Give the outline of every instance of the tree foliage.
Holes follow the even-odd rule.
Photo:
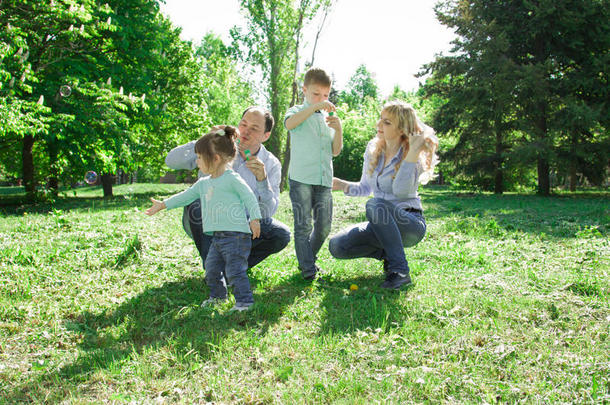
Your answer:
[[[508,179],[519,182],[524,168],[535,166],[539,193],[550,193],[550,171],[563,172],[579,158],[578,149],[586,150],[583,144],[607,149],[608,52],[610,38],[607,0],[571,0],[528,2],[515,1],[491,2],[484,0],[445,1],[437,6],[437,16],[442,23],[454,29],[459,36],[450,55],[438,57],[425,67],[433,76],[426,83],[426,93],[444,98],[446,102],[435,115],[435,127],[455,137],[455,145],[445,157],[455,160],[454,173],[470,177],[485,188],[491,188],[501,193],[506,186],[515,187]],[[566,152],[565,140],[571,150]]]

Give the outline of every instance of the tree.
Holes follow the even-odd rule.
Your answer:
[[[578,99],[594,111],[604,111],[600,96],[587,97],[585,93],[594,95],[594,89],[600,85],[607,89],[607,74],[608,24],[607,0],[570,0],[533,2],[469,0],[465,1],[447,1],[437,6],[437,16],[442,23],[455,29],[459,37],[450,56],[440,56],[427,67],[433,74],[435,80],[428,87],[431,94],[440,94],[448,99],[447,105],[439,111],[437,127],[455,132],[459,139],[453,152],[466,152],[461,155],[468,160],[465,170],[477,168],[486,172],[492,168],[495,173],[495,190],[499,190],[503,166],[510,161],[518,165],[526,165],[535,160],[538,182],[538,193],[549,195],[551,165],[563,166],[557,147],[560,134],[573,126],[559,119],[558,114],[571,99]],[[480,134],[488,134],[496,139],[493,154],[482,148]],[[592,113],[586,125],[589,131],[604,120],[603,116]],[[584,76],[573,73],[586,71]]]
[[[265,145],[275,156],[281,156],[282,145],[285,138],[285,132],[282,123],[284,114],[288,108],[294,80],[294,74],[298,60],[298,51],[303,28],[329,0],[301,0],[297,2],[289,0],[240,0],[240,4],[248,19],[248,25],[247,32],[243,32],[238,28],[234,28],[230,31],[234,41],[233,48],[242,59],[261,70],[265,83],[265,94],[267,98],[276,123],[270,138]]]
[[[348,82],[347,90],[341,92],[339,98],[343,102],[347,103],[351,109],[358,109],[364,106],[367,99],[369,98],[377,102],[379,98],[379,91],[375,80],[371,72],[370,73],[364,64],[363,64],[357,68],[355,73],[350,78]]]

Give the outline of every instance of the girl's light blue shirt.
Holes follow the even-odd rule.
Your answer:
[[[262,218],[256,197],[250,188],[240,176],[229,168],[221,176],[214,178],[209,176],[201,178],[188,189],[163,201],[168,209],[185,206],[199,198],[201,203],[203,231],[207,234],[211,234],[216,231],[234,231],[246,233],[251,233],[249,225],[250,220]]]
[[[419,176],[422,171],[422,167],[420,163],[402,162],[397,173],[395,167],[402,155],[402,146],[398,151],[395,156],[384,165],[385,154],[381,153],[378,164],[370,174],[370,167],[375,139],[368,143],[364,156],[362,175],[359,182],[348,182],[348,186],[345,195],[352,196],[367,196],[373,193],[374,197],[384,199],[392,202],[402,208],[412,208],[422,210],[421,200],[418,195]]]

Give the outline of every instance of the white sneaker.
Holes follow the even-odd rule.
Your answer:
[[[249,310],[252,307],[253,303],[237,303],[229,310],[232,311],[238,311],[240,312]]]
[[[203,307],[213,306],[219,303],[226,301],[226,298],[222,298],[210,297],[202,302],[200,306]]]

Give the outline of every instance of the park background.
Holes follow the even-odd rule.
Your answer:
[[[185,40],[157,1],[0,1],[0,283],[0,402],[203,402],[255,403],[554,402],[607,402],[610,398],[608,347],[609,194],[608,78],[610,39],[608,0],[510,1],[446,1],[435,6],[436,18],[456,39],[416,69],[417,86],[382,88],[365,60],[348,78],[337,78],[331,97],[344,124],[344,150],[334,161],[336,176],[358,180],[364,151],[384,101],[398,98],[412,103],[424,121],[436,129],[440,139],[438,179],[420,190],[429,226],[427,236],[416,248],[407,251],[416,284],[404,294],[380,291],[381,266],[373,260],[333,261],[324,247],[320,261],[331,276],[328,285],[308,284],[299,279],[292,242],[284,253],[268,259],[251,272],[257,306],[249,314],[229,314],[224,306],[208,311],[197,306],[208,294],[194,246],[181,230],[178,210],[152,220],[141,214],[150,197],[166,197],[188,186],[184,184],[159,184],[160,178],[192,179],[195,173],[169,172],[163,161],[170,148],[197,138],[215,123],[237,123],[244,108],[254,103],[268,106],[279,123],[288,107],[299,102],[303,71],[316,60],[316,40],[330,42],[324,35],[342,1],[238,1],[244,24],[227,21],[229,36],[210,31],[197,40]],[[364,219],[364,198],[349,199],[336,192],[333,232]],[[426,36],[384,37],[384,20],[376,20],[361,30],[380,33],[371,40],[393,42],[396,54],[410,54],[410,42],[426,43]],[[266,146],[288,167],[287,133],[278,124]],[[292,226],[289,200],[283,192],[277,218]],[[91,170],[98,174],[97,184],[85,185],[83,176]]]

